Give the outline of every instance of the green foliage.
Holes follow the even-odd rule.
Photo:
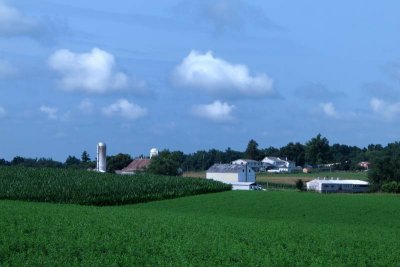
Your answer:
[[[84,163],[86,163],[90,162],[91,158],[90,160],[90,156],[87,151],[83,151],[83,152],[81,156],[81,161]]]
[[[371,161],[373,168],[368,172],[368,177],[373,189],[377,190],[382,189],[381,187],[391,181],[400,182],[400,143],[398,142],[388,144],[385,148],[383,148],[378,150],[374,155]],[[387,187],[390,185],[385,185],[385,191]]]
[[[129,165],[132,161],[131,155],[125,154],[120,153],[114,156],[107,156],[107,161],[106,165],[107,169],[107,172],[112,173],[113,173],[117,170],[120,170]]]
[[[153,157],[147,170],[148,174],[149,173],[160,175],[165,175],[176,176],[180,174],[181,174],[180,168],[179,153],[172,153],[168,150],[164,150],[160,152],[158,156]]]
[[[304,189],[304,181],[303,183],[302,179],[298,179],[295,184],[297,189],[300,191],[303,191]]]
[[[400,183],[395,181],[390,181],[392,182],[386,182],[382,184],[381,188],[382,192],[391,193],[400,193]]]
[[[303,166],[305,163],[305,146],[299,143],[294,143],[290,142],[290,143],[280,149],[279,155],[283,157],[286,157],[290,160],[295,161],[297,167],[298,166]]]
[[[258,148],[258,144],[255,140],[251,139],[248,144],[246,149],[245,154],[247,159],[257,160],[259,157],[260,152]]]
[[[210,180],[204,179],[161,176],[149,175],[134,175],[126,176],[111,174],[105,174],[73,169],[50,169],[46,168],[42,169],[15,167],[0,167],[0,199],[7,199],[80,204],[91,205],[116,205],[151,201],[197,194],[216,192],[230,190],[231,186]]]
[[[67,168],[80,168],[81,162],[79,159],[74,156],[69,155],[66,160],[64,164]]]
[[[286,192],[244,192],[232,191],[142,204],[100,208],[96,207],[72,205],[60,205],[14,201],[0,201],[0,266],[7,266],[397,266],[400,261],[398,249],[400,245],[400,202],[396,195],[325,195],[306,193],[302,194]]]
[[[326,138],[321,136],[321,134],[319,134],[306,143],[305,148],[305,159],[307,163],[312,164],[321,164],[328,163],[331,158],[330,155],[330,149],[329,142]]]

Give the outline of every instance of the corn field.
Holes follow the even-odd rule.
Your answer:
[[[138,203],[179,197],[191,195],[202,194],[230,190],[232,186],[210,180],[194,178],[160,176],[144,174],[138,175],[120,175],[99,173],[80,170],[64,169],[38,168],[6,167],[0,167],[0,199],[22,200],[48,202],[104,206],[109,205],[116,205]]]

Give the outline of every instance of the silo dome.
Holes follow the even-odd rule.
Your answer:
[[[152,158],[154,156],[158,156],[158,149],[156,148],[152,148],[150,151],[150,158]]]

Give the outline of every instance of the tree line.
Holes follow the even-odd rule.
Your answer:
[[[319,134],[303,144],[291,142],[282,147],[272,147],[260,148],[257,142],[253,139],[249,141],[244,151],[239,151],[228,148],[223,151],[215,149],[202,150],[192,153],[186,154],[181,151],[174,151],[164,150],[160,152],[158,157],[154,158],[151,163],[148,171],[159,174],[176,175],[188,171],[204,171],[216,163],[229,163],[240,158],[260,160],[267,156],[281,157],[295,162],[296,166],[311,166],[316,167],[326,164],[331,164],[332,170],[359,170],[364,169],[357,164],[362,161],[369,161],[372,167],[368,175],[374,189],[400,193],[400,142],[391,143],[384,147],[379,144],[371,144],[363,148],[341,144],[330,144],[327,138]],[[96,167],[96,159],[92,160],[86,150],[82,152],[80,159],[71,155],[62,163],[49,158],[27,158],[16,156],[10,162],[0,158],[0,165],[5,165],[33,167],[77,168],[92,169]],[[107,156],[107,171],[112,172],[126,167],[133,159],[130,155],[121,153],[116,155]]]

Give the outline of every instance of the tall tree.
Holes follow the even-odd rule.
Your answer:
[[[90,160],[90,156],[86,150],[84,151],[83,152],[81,156],[81,161],[84,163],[90,162],[91,158]]]
[[[164,150],[160,152],[158,156],[153,157],[149,166],[147,170],[150,173],[162,175],[165,175],[176,176],[180,174],[180,165],[178,160],[177,159],[176,155],[175,155],[168,150]]]
[[[252,159],[254,160],[258,159],[260,152],[259,154],[258,144],[255,140],[251,139],[248,144],[246,149],[245,154],[248,159]]]
[[[327,138],[321,136],[321,134],[319,134],[306,143],[305,148],[305,160],[310,164],[322,164],[327,163],[331,159],[330,154],[330,149],[329,142]]]

